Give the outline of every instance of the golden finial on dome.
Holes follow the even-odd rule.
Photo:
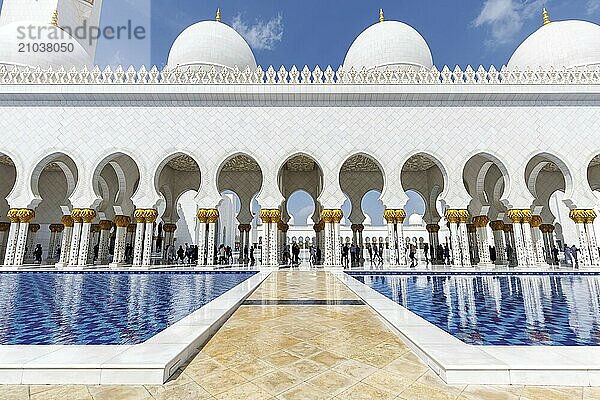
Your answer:
[[[549,15],[549,14],[546,8],[543,8],[543,14],[542,12],[543,20],[543,25],[547,25],[552,22],[551,21]]]
[[[380,22],[384,22],[384,12],[382,8],[380,8],[379,13],[379,20]]]
[[[58,11],[56,8],[52,16],[50,24],[55,27],[58,27]]]
[[[216,21],[219,22],[221,21],[221,15],[220,8],[218,8],[216,14]]]

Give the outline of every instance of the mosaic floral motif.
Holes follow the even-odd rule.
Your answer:
[[[400,275],[350,274],[358,280],[468,344],[481,345],[543,345],[566,346],[600,346],[600,275],[529,275],[525,276],[491,275],[482,276]]]
[[[0,344],[48,345],[53,344],[91,344],[95,345],[136,344],[143,342],[252,276],[255,272],[223,273],[40,273],[21,273],[0,273],[0,293],[4,293],[0,300]]]

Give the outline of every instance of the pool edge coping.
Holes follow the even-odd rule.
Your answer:
[[[197,349],[207,342],[239,307],[270,274],[272,270],[257,270],[255,274],[167,328],[141,343],[133,345],[0,345],[0,384],[163,384],[183,364],[197,353]]]
[[[368,305],[402,338],[409,348],[447,384],[494,385],[542,385],[565,386],[600,386],[600,346],[483,346],[467,344],[378,292],[343,271],[330,271]],[[586,362],[579,360],[583,355],[590,359]]]

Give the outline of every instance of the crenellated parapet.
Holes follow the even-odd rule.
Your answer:
[[[11,69],[1,65],[0,70],[0,84],[58,84],[103,85],[126,84],[185,84],[189,85],[274,84],[360,85],[516,85],[520,84],[543,85],[559,85],[600,84],[600,67],[588,69],[535,69],[517,70],[503,66],[499,71],[493,66],[487,69],[480,65],[476,70],[468,65],[464,70],[457,66],[452,69],[446,66],[439,70],[435,65],[432,69],[410,70],[395,68],[383,70],[360,70],[339,68],[335,70],[330,66],[323,70],[318,66],[311,70],[305,65],[301,70],[294,66],[288,71],[283,66],[276,70],[271,66],[264,70],[260,65],[255,69],[247,68],[243,70],[229,68],[206,70],[159,69],[155,66],[148,70],[144,65],[138,69],[131,66],[125,70],[121,65],[113,69],[109,66],[102,70],[97,66],[90,71],[86,66],[81,69],[46,69],[25,67]]]

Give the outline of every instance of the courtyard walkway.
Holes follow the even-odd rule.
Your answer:
[[[390,399],[581,399],[600,399],[600,388],[579,388],[504,386],[447,386],[419,360],[392,331],[385,326],[374,312],[330,273],[289,271],[273,273],[233,315],[219,331],[187,365],[183,366],[168,383],[155,386],[0,386],[0,399],[218,399],[235,400],[280,399],[284,400],[339,399],[363,399],[367,400]]]

